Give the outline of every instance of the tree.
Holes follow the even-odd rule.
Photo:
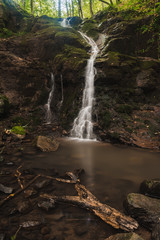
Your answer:
[[[82,19],[83,18],[83,14],[82,5],[82,0],[78,0],[79,10],[79,15]]]
[[[33,5],[33,0],[30,0],[31,13],[34,14]]]
[[[92,4],[92,0],[90,0],[90,13],[92,17],[93,15],[93,11]]]
[[[61,0],[58,0],[58,17],[61,18]]]

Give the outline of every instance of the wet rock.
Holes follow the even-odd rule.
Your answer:
[[[154,197],[160,198],[160,179],[154,179],[150,180],[144,180],[141,184],[140,188],[140,192],[146,195],[148,195]]]
[[[78,226],[78,228],[77,226],[75,230],[74,228],[74,230],[76,234],[76,235],[81,236],[87,233],[88,231],[88,227],[86,226]]]
[[[104,239],[107,240],[142,240],[144,239],[135,233],[119,233],[121,234],[117,234],[109,237],[110,238]]]
[[[14,163],[12,162],[6,162],[5,164],[8,166],[14,166]]]
[[[152,240],[160,240],[160,223],[156,224],[153,228],[152,233]]]
[[[57,221],[61,220],[64,216],[64,215],[61,211],[60,213],[56,213],[52,215],[52,219],[56,221]]]
[[[26,198],[28,198],[36,195],[37,193],[37,191],[36,190],[32,188],[32,189],[25,190],[24,193]]]
[[[41,225],[41,222],[37,221],[25,221],[27,222],[23,222],[23,223],[19,225],[22,226],[24,228],[34,227],[37,226]]]
[[[47,211],[47,212],[52,209],[55,208],[55,201],[53,200],[51,201],[44,201],[40,203],[38,203],[38,207],[43,209]]]
[[[41,229],[41,234],[44,235],[48,234],[50,231],[50,229],[46,226]]]
[[[19,202],[17,206],[17,210],[21,213],[25,213],[29,211],[30,210],[30,206],[28,202],[22,201],[24,202]]]
[[[142,225],[150,230],[155,226],[155,224],[159,223],[160,215],[160,199],[156,199],[148,197],[144,195],[135,193],[129,193],[126,200],[124,203],[124,206],[128,213],[134,218]]]
[[[7,194],[11,194],[13,192],[13,188],[4,186],[3,184],[0,184],[0,191]]]
[[[42,180],[44,181],[38,182],[36,183],[35,186],[37,189],[41,189],[45,187],[51,183],[51,180]]]
[[[43,136],[38,136],[37,143],[38,144],[36,144],[39,149],[44,152],[48,152],[57,151],[58,147],[59,147],[59,143],[55,140],[51,138]]]

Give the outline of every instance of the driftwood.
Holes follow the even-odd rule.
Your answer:
[[[67,183],[75,184],[75,180],[71,180],[67,179],[57,178],[53,177],[40,174],[36,176],[28,183],[24,186],[24,184],[23,186],[20,179],[21,173],[20,171],[19,173],[19,170],[21,166],[16,170],[17,175],[16,173],[15,176],[17,177],[18,181],[19,184],[21,188],[14,193],[13,193],[9,195],[4,199],[0,201],[0,207],[6,202],[11,199],[12,199],[25,190],[30,186],[40,177],[41,177],[53,180],[60,182]]]
[[[41,197],[48,199],[52,199],[58,202],[62,202],[69,203],[75,205],[77,205],[81,207],[91,211],[105,222],[117,229],[121,229],[127,231],[132,231],[138,228],[138,223],[132,218],[123,214],[115,209],[105,204],[100,203],[97,199],[91,192],[86,189],[84,185],[80,184],[80,182],[78,178],[72,173],[70,172],[66,175],[70,176],[75,183],[75,188],[78,194],[78,196],[54,196],[46,194],[41,194]]]

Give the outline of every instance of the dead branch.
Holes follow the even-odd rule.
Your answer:
[[[21,177],[24,182],[24,177],[23,177],[21,172],[18,170],[23,167],[22,166],[19,166],[16,171],[15,176],[16,177],[19,184],[22,190],[24,187],[24,186],[21,181]]]
[[[58,202],[62,202],[69,203],[75,205],[77,205],[81,207],[91,211],[105,222],[117,229],[121,229],[127,231],[132,231],[138,228],[138,223],[132,218],[123,214],[115,209],[105,204],[100,203],[97,199],[90,191],[85,188],[86,187],[78,182],[75,184],[75,188],[78,194],[78,196],[54,196],[46,194],[42,194],[41,197],[48,199],[52,199]],[[72,179],[74,174],[72,174]]]
[[[39,175],[38,175],[32,179],[27,185],[22,188],[24,189],[21,188],[15,192],[16,193],[11,194],[1,201],[0,202],[0,207],[6,202],[11,199],[18,195],[19,194],[26,189],[34,182],[41,176]]]

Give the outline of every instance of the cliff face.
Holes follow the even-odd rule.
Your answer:
[[[107,141],[121,142],[149,148],[159,148],[159,131],[160,103],[159,95],[160,81],[159,76],[160,68],[160,64],[158,60],[158,38],[155,32],[146,31],[142,33],[143,26],[152,23],[152,17],[143,18],[139,18],[135,20],[126,20],[122,15],[107,12],[96,15],[93,20],[87,20],[81,23],[80,28],[96,40],[101,50],[96,62],[96,67],[98,72],[95,81],[95,92],[96,102],[94,108],[94,129],[99,139]],[[88,54],[89,47],[78,32],[72,28],[64,28],[60,26],[60,21],[45,16],[38,18],[33,18],[21,9],[10,0],[4,0],[0,6],[0,22],[1,26],[0,35],[0,67],[1,71],[0,80],[0,93],[8,97],[10,104],[12,104],[10,120],[23,113],[23,118],[30,119],[35,115],[43,121],[44,117],[44,105],[47,101],[50,88],[50,73],[53,72],[55,76],[55,90],[51,108],[56,119],[63,129],[70,130],[74,119],[80,109],[83,89],[84,85],[84,75]],[[59,106],[62,99],[62,85],[63,87],[63,104]],[[74,23],[75,18],[70,22]]]

